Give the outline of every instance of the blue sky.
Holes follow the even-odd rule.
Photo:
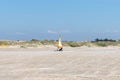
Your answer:
[[[56,40],[58,38],[59,34],[61,34],[63,38],[63,40],[71,40],[78,41],[93,40],[96,38],[105,38],[116,39],[120,39],[119,35],[120,35],[120,10],[119,0],[0,0],[0,39],[5,40],[22,40],[41,39],[52,39]]]

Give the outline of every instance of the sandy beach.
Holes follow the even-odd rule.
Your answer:
[[[118,47],[96,47],[90,48],[86,47],[74,48],[66,47],[63,52],[58,52],[54,50],[57,48],[48,48],[50,47],[44,48],[30,48],[26,49],[18,48],[1,48],[0,51],[0,80],[120,80],[120,48]]]

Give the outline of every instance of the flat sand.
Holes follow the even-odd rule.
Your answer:
[[[82,47],[80,48],[64,48],[64,51],[62,52],[58,52],[54,50],[57,48],[40,48],[32,49],[34,48],[29,49],[13,48],[1,48],[0,51],[0,80],[120,80],[120,48],[118,47],[96,48],[98,47],[92,48]]]

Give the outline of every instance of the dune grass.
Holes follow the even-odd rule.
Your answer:
[[[57,46],[58,42],[54,40],[37,40],[33,39],[29,41],[0,41],[0,46],[16,46],[16,45],[20,47],[21,48],[36,47],[38,47],[44,45],[50,45]],[[111,41],[104,41],[90,42],[78,42],[68,41],[64,41],[62,42],[63,46],[76,47],[82,47],[83,46],[92,47],[96,46],[94,47],[100,47],[115,46],[120,46],[120,41],[113,41],[115,42]]]

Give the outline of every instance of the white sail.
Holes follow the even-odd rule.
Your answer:
[[[59,49],[63,48],[61,40],[61,37],[59,37],[58,42],[58,49]]]

